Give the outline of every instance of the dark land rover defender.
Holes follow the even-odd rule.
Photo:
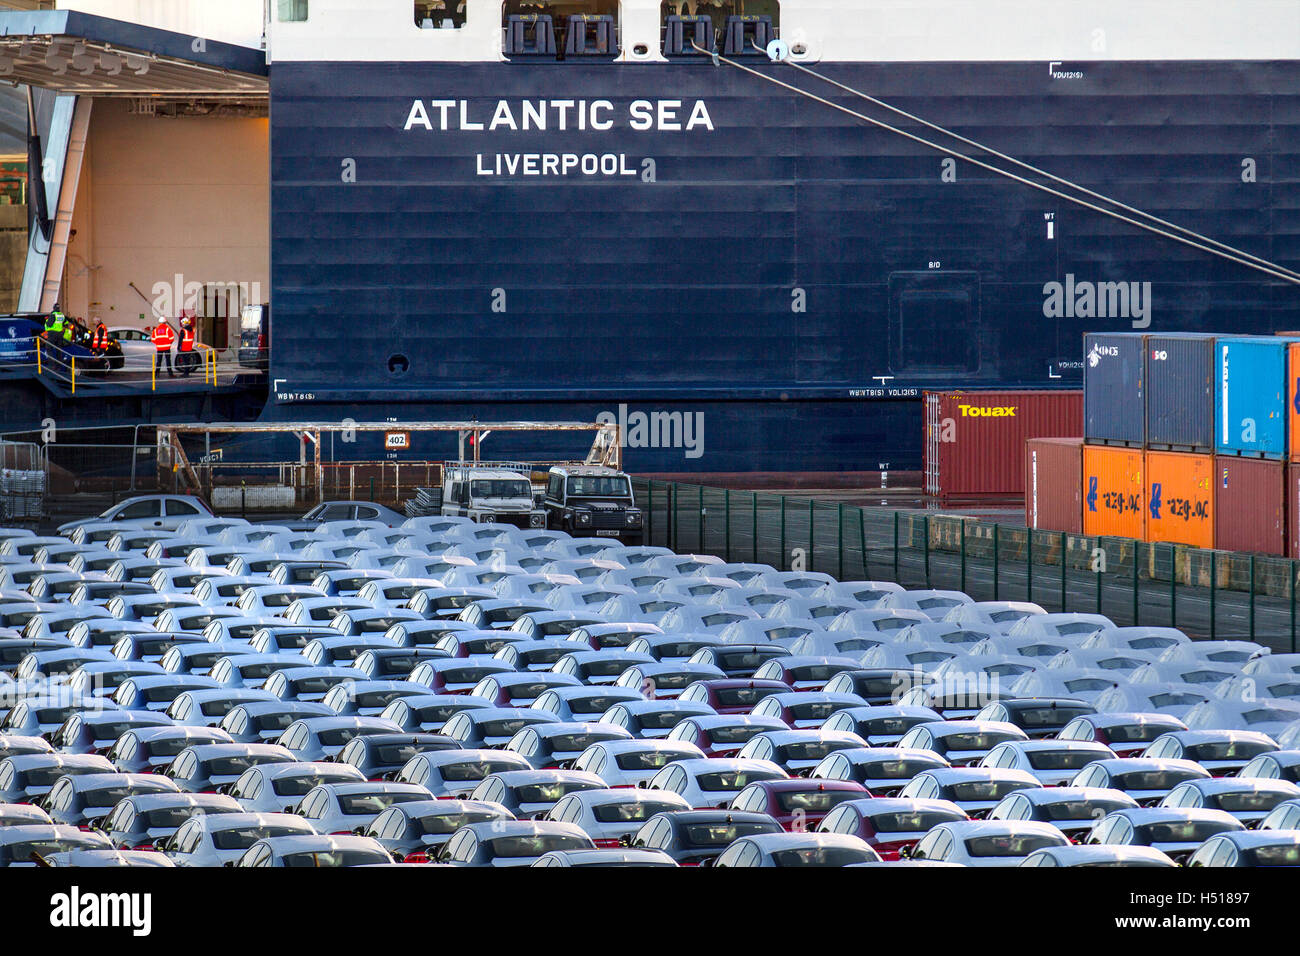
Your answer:
[[[549,529],[565,531],[575,536],[613,537],[629,544],[641,544],[643,539],[643,515],[634,500],[631,480],[626,474],[607,467],[582,465],[554,467],[550,470],[543,503]]]

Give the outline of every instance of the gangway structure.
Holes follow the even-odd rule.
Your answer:
[[[399,451],[409,450],[412,435],[435,433],[456,435],[461,463],[484,463],[482,443],[495,433],[526,433],[538,435],[538,455],[528,457],[533,472],[558,464],[591,464],[622,470],[623,436],[618,422],[453,421],[443,422],[307,422],[284,422],[158,424],[156,443],[159,488],[176,493],[197,493],[211,500],[215,488],[274,487],[291,491],[293,507],[314,505],[331,497],[353,499],[360,495],[368,500],[399,504],[404,495],[414,495],[417,488],[439,486],[446,458],[329,460],[323,452],[327,441],[339,436],[352,445],[359,433],[382,434],[384,448]],[[298,441],[299,460],[258,461],[244,456],[227,457],[222,448],[212,449],[213,438],[226,441],[261,437],[272,441],[289,436]],[[545,457],[546,437],[584,432],[592,433],[591,445],[582,461]],[[201,439],[203,452],[192,451]]]

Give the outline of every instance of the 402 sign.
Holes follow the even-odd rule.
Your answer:
[[[385,449],[389,451],[408,450],[410,447],[410,432],[385,432]]]

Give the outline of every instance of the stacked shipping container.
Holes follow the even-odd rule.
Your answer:
[[[925,492],[944,501],[954,498],[998,497],[1018,497],[1026,492],[1024,462],[1026,440],[1041,437],[1080,437],[1083,433],[1083,392],[1076,390],[1025,390],[1021,391],[977,391],[925,392],[923,397],[926,427],[925,442]]]
[[[1300,557],[1300,338],[1187,334],[1105,333],[1085,337],[1085,437],[1079,486],[1083,496],[1083,533]],[[1057,513],[1039,505],[1040,517]],[[1068,499],[1072,485],[1059,493]]]

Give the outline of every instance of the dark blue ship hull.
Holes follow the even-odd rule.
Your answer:
[[[1000,177],[732,69],[697,63],[656,66],[567,62],[501,64],[275,64],[271,73],[273,393],[264,417],[281,420],[587,419],[620,409],[704,414],[703,453],[691,458],[680,448],[629,447],[626,466],[636,471],[861,471],[915,469],[921,465],[920,388],[1078,386],[1084,331],[1133,329],[1262,332],[1300,328],[1300,289]],[[1300,63],[1036,63],[823,64],[818,69],[858,89],[1087,187],[1294,269],[1300,261]],[[489,127],[501,100],[521,127],[525,101],[609,102],[594,113],[609,129],[569,129]],[[763,62],[762,71],[919,134],[932,134],[794,71]],[[545,154],[606,157],[606,173],[547,175]],[[651,101],[652,129],[635,129],[639,100]],[[1112,282],[1108,308],[1082,290]],[[711,123],[683,130],[698,100]],[[681,100],[675,116],[660,124],[659,100]]]

